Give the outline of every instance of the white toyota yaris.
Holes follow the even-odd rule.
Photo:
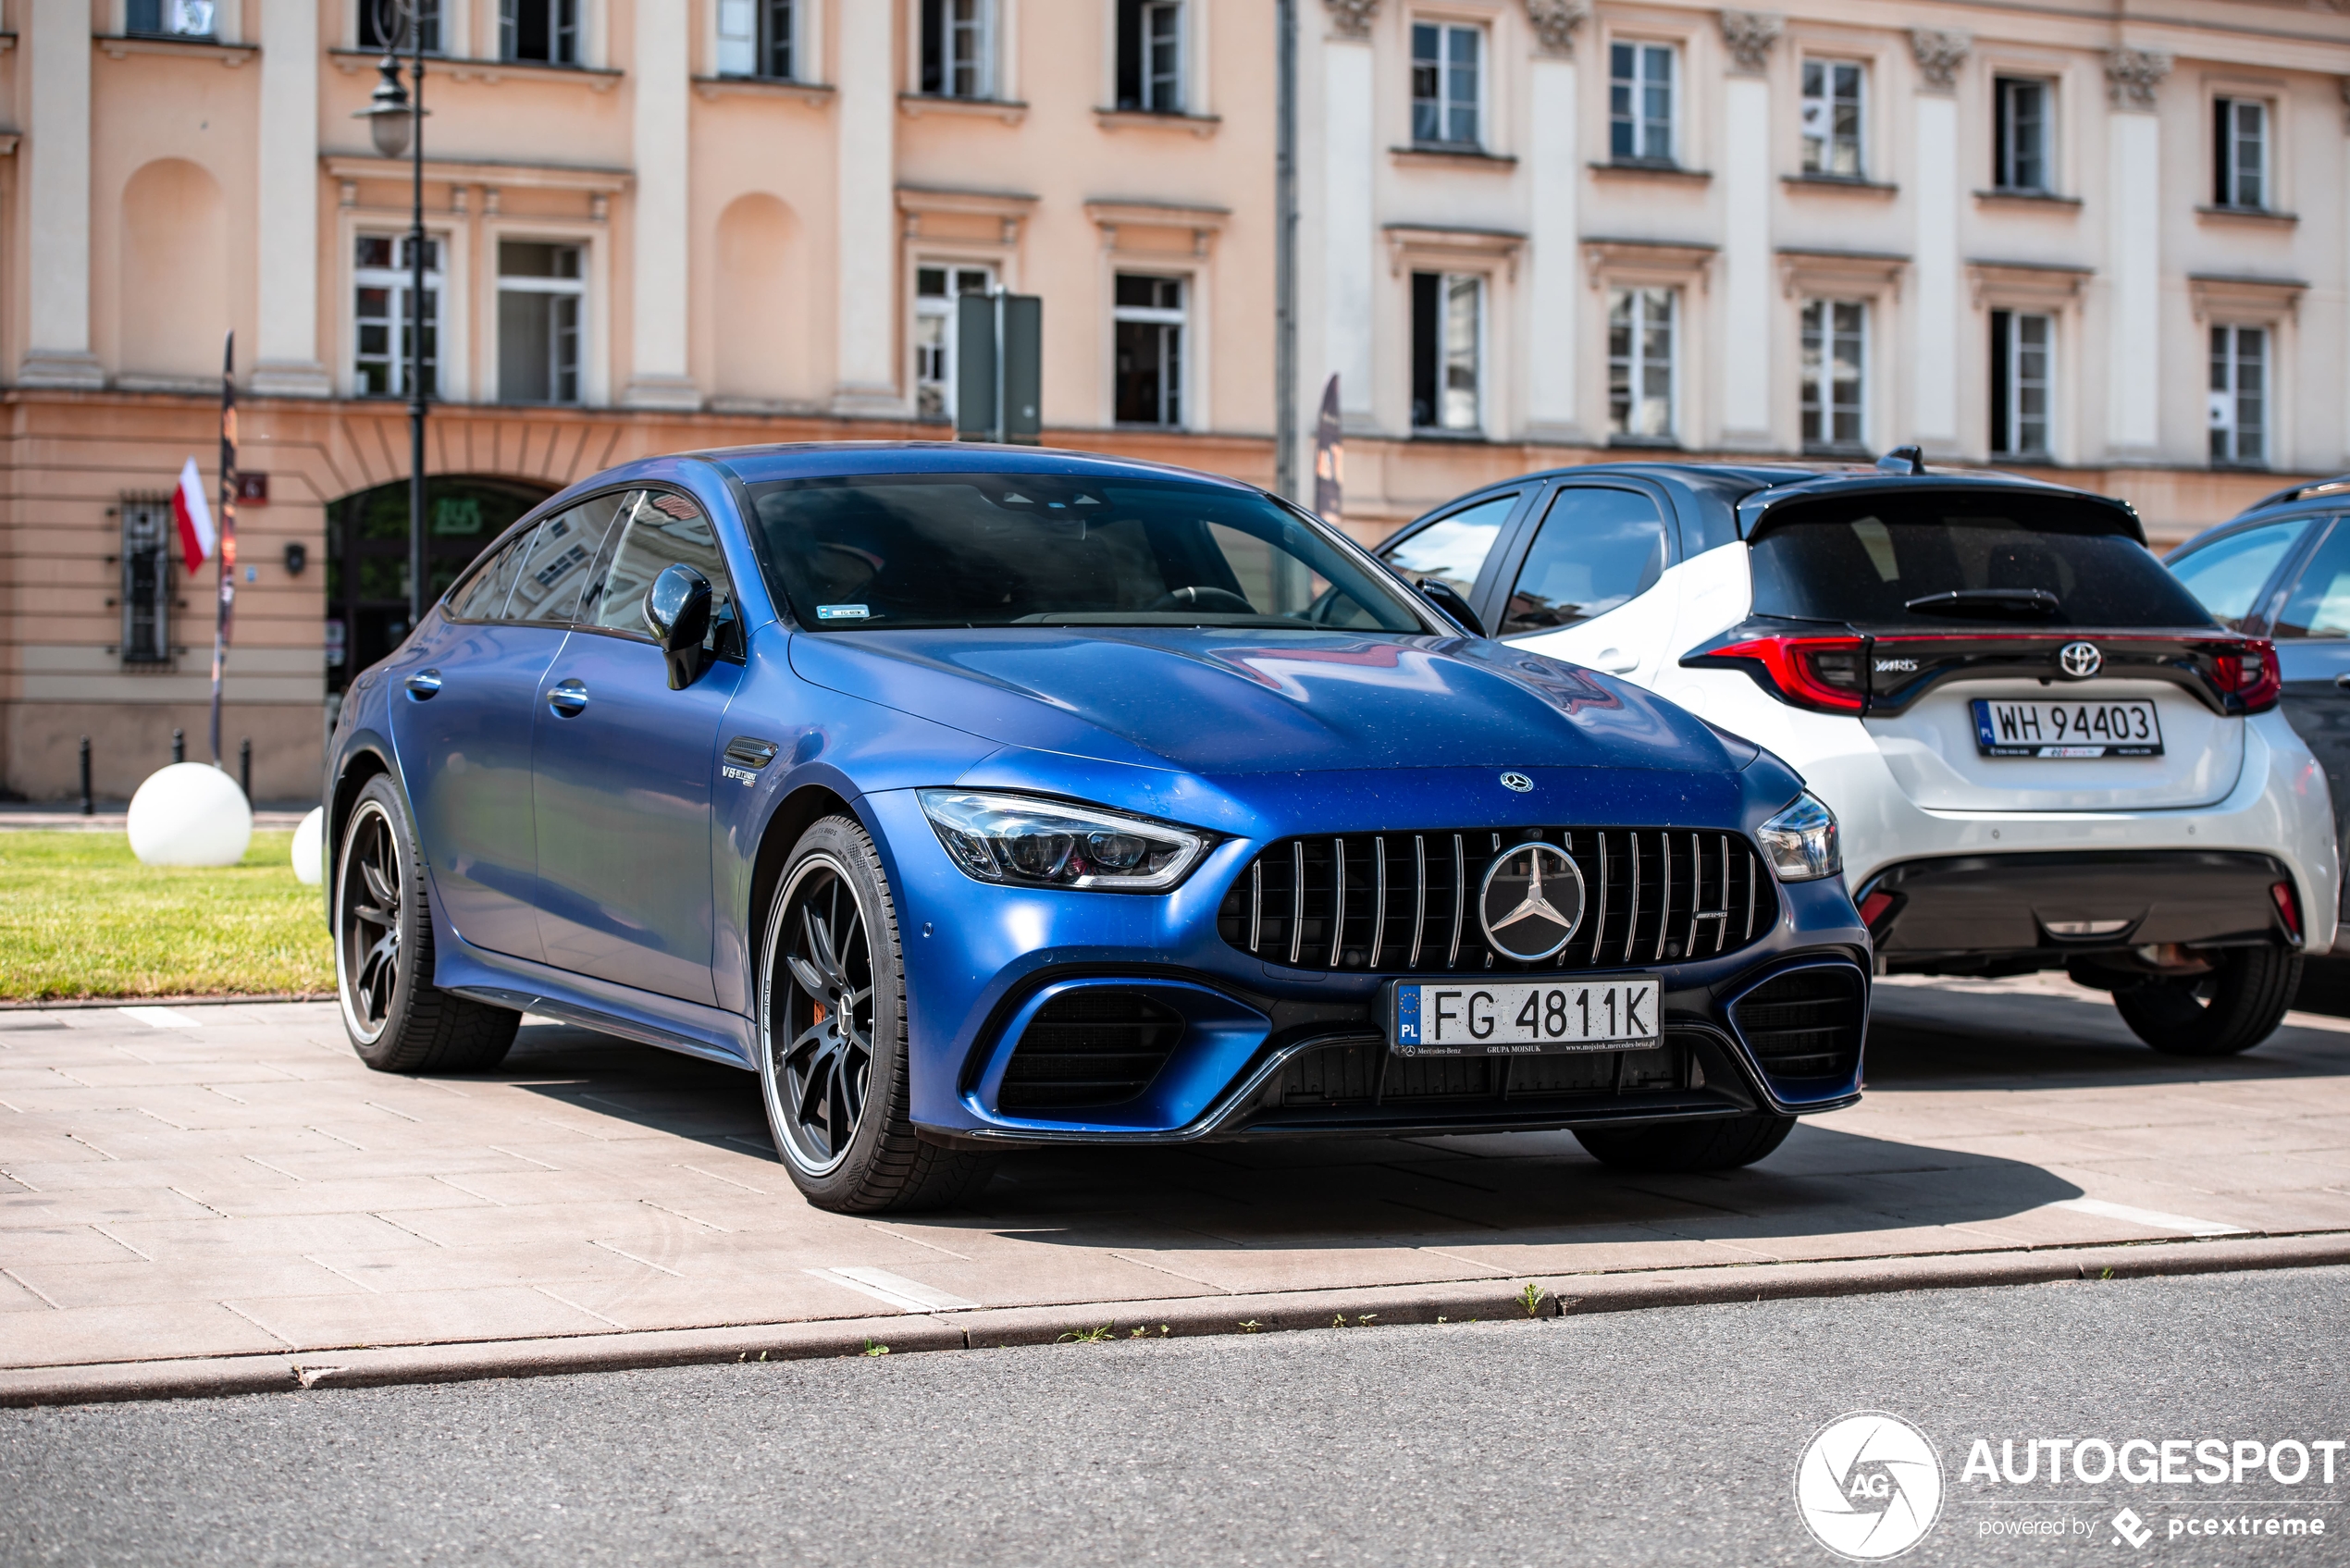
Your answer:
[[[1993,976],[2062,968],[2079,983],[2109,992],[2132,1028],[2155,1049],[2185,1056],[2242,1052],[2272,1031],[2296,989],[2305,951],[2326,951],[2335,935],[2339,876],[2326,777],[2282,713],[2272,645],[2221,628],[2150,553],[2126,503],[2008,475],[1930,473],[1908,448],[1867,471],[1614,463],[1534,474],[1471,492],[1404,526],[1379,553],[1476,630],[1629,679],[1775,752],[1795,767],[1839,823],[1848,883],[1874,939],[1880,971]]]

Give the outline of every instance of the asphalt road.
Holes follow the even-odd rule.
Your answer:
[[[2350,1451],[2340,1451],[2333,1484],[2279,1485],[2256,1466],[2243,1485],[2015,1485],[1961,1477],[1973,1440],[2055,1438],[2350,1438],[2345,1268],[1668,1310],[1546,1320],[1056,1347],[0,1413],[0,1562],[18,1563],[1074,1563],[1190,1562],[1442,1565],[1579,1562],[1825,1563],[1794,1502],[1797,1460],[1824,1422],[1870,1407],[1906,1417],[1936,1445],[1947,1491],[1938,1524],[1904,1562],[2350,1562]],[[2171,1520],[2226,1515],[2258,1530],[2269,1517],[2325,1521],[2324,1537],[2170,1538]],[[2154,1532],[2142,1549],[2121,1546],[2109,1521],[2128,1503]],[[2022,1522],[2063,1536],[1986,1534]]]

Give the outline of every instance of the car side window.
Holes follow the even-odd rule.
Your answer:
[[[502,618],[514,582],[535,539],[536,526],[525,529],[500,548],[491,558],[484,562],[451,595],[449,613],[451,618],[463,621],[495,621]]]
[[[1520,496],[1515,491],[1486,499],[1430,525],[1381,552],[1384,561],[1409,580],[1434,579],[1445,583],[1466,598],[1471,595],[1481,570]]]
[[[2350,639],[2350,529],[2337,519],[2290,589],[2284,608],[2269,635],[2277,639]]]
[[[634,497],[636,492],[617,491],[592,498],[542,521],[507,602],[504,619],[569,624],[577,614],[583,592],[591,576],[614,518]]]
[[[2230,630],[2237,630],[2258,611],[2260,591],[2306,535],[2312,520],[2305,517],[2285,520],[2229,535],[2170,562],[2170,569],[2214,618]]]
[[[637,498],[605,577],[582,623],[649,639],[651,634],[644,616],[644,599],[655,579],[672,564],[687,564],[700,571],[712,586],[713,599],[711,630],[703,647],[724,656],[737,653],[735,604],[729,574],[712,525],[699,503],[685,494],[650,490]]]
[[[1656,501],[1645,492],[1614,488],[1568,486],[1552,499],[1505,605],[1499,636],[1552,630],[1584,622],[1619,607],[1656,584],[1664,571],[1667,553],[1665,525]]]

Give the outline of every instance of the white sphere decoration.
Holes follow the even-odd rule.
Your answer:
[[[323,808],[315,808],[303,817],[293,836],[291,852],[291,863],[298,882],[307,885],[317,885],[323,881]]]
[[[236,781],[221,769],[200,763],[174,763],[147,777],[130,803],[127,826],[131,849],[142,862],[149,865],[229,866],[241,861],[249,846],[253,824],[251,809]]]

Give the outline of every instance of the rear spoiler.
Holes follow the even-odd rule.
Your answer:
[[[1961,495],[1988,501],[2002,494],[2025,498],[2039,502],[2068,500],[2107,513],[2114,531],[2146,547],[2149,543],[2138,514],[2128,502],[2091,492],[2015,475],[1931,473],[1906,475],[1886,473],[1861,477],[1840,475],[1754,492],[1738,502],[1737,514],[1738,537],[1748,540],[1812,504],[1833,503],[1875,495],[1905,499],[1928,495]]]

